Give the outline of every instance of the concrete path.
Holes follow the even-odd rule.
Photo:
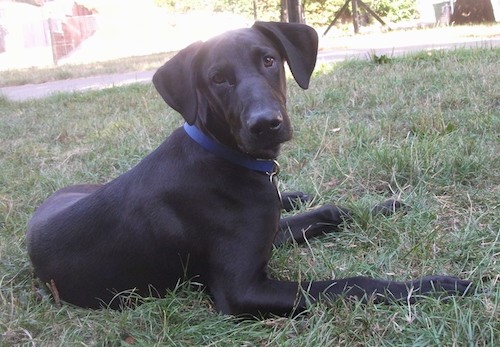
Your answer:
[[[154,71],[146,71],[142,72],[133,72],[114,74],[110,74],[65,80],[52,81],[39,84],[30,84],[0,88],[0,94],[13,101],[21,101],[31,99],[37,99],[46,97],[53,94],[63,92],[68,93],[75,92],[79,92],[91,90],[96,90],[135,83],[145,83],[150,82]]]
[[[486,47],[500,47],[500,37],[495,36],[491,38],[459,38],[452,40],[436,40],[436,38],[429,38],[425,40],[406,40],[396,37],[390,42],[383,41],[368,37],[363,40],[353,38],[342,47],[329,47],[325,42],[324,47],[318,54],[318,63],[333,62],[348,59],[367,59],[371,52],[379,56],[384,55],[389,57],[406,54],[412,52],[446,49]],[[13,101],[20,101],[41,98],[57,93],[63,92],[67,93],[101,89],[133,83],[150,83],[154,71],[146,71],[144,72],[136,72],[102,75],[90,77],[66,80],[54,81],[44,83],[0,88],[0,94]]]
[[[387,57],[402,56],[406,54],[424,51],[441,50],[450,50],[462,48],[483,48],[500,47],[500,38],[495,38],[491,39],[477,39],[461,40],[453,42],[430,43],[404,44],[393,46],[366,48],[349,48],[340,51],[334,50],[329,50],[323,51],[318,54],[318,62],[331,62],[349,59],[368,59],[371,53],[375,53],[379,56],[386,55]]]

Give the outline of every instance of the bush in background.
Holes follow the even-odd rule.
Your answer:
[[[278,21],[280,18],[281,1],[287,0],[214,0],[210,1],[196,0],[189,0],[181,2],[170,0],[155,0],[159,6],[165,7],[174,12],[183,13],[195,10],[203,10],[215,12],[230,12],[242,15],[249,18],[254,18],[254,10],[256,13],[256,17],[261,20],[273,20]],[[414,18],[417,13],[416,1],[412,0],[364,0],[377,14],[392,22]],[[344,4],[346,0],[302,0],[302,3],[307,23],[313,25],[328,25],[335,15],[341,8]],[[349,16],[344,20],[350,20]],[[359,12],[363,13],[361,7]]]

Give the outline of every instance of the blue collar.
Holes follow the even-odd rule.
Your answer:
[[[190,137],[201,146],[210,152],[232,163],[246,168],[251,170],[263,172],[271,176],[277,173],[277,163],[275,160],[255,159],[245,154],[232,149],[221,144],[213,140],[200,131],[196,126],[185,123],[183,128]]]

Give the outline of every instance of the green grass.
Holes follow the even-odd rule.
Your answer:
[[[53,346],[126,346],[129,342],[137,345],[218,346],[493,346],[500,341],[499,305],[500,301],[499,180],[500,87],[499,48],[416,54],[405,58],[395,58],[383,64],[366,61],[352,61],[319,67],[313,77],[311,89],[303,92],[289,80],[289,112],[295,127],[295,139],[285,146],[280,161],[282,167],[281,182],[285,188],[310,192],[314,199],[303,210],[322,203],[335,202],[352,208],[356,215],[352,227],[301,246],[291,245],[276,250],[270,265],[272,276],[284,279],[325,279],[359,275],[404,279],[430,274],[449,274],[472,280],[478,286],[473,295],[444,302],[430,298],[413,305],[364,305],[342,302],[320,303],[298,317],[243,321],[216,313],[205,293],[190,291],[184,284],[160,300],[146,300],[139,308],[122,311],[90,311],[64,305],[58,308],[47,296],[38,297],[32,289],[33,281],[24,243],[26,224],[35,208],[56,189],[77,182],[101,182],[109,180],[130,168],[155,147],[176,127],[182,124],[181,118],[166,106],[150,85],[136,85],[80,94],[63,94],[40,100],[17,103],[0,100],[0,345]],[[397,197],[408,205],[406,212],[389,217],[371,217],[367,211],[371,205],[389,197]]]

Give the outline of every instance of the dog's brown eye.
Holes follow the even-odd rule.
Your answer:
[[[221,74],[219,73],[217,73],[211,77],[212,81],[216,84],[221,84],[226,82],[226,78]]]
[[[269,56],[265,56],[263,60],[264,66],[266,67],[270,67],[274,65],[275,59],[273,57]]]

